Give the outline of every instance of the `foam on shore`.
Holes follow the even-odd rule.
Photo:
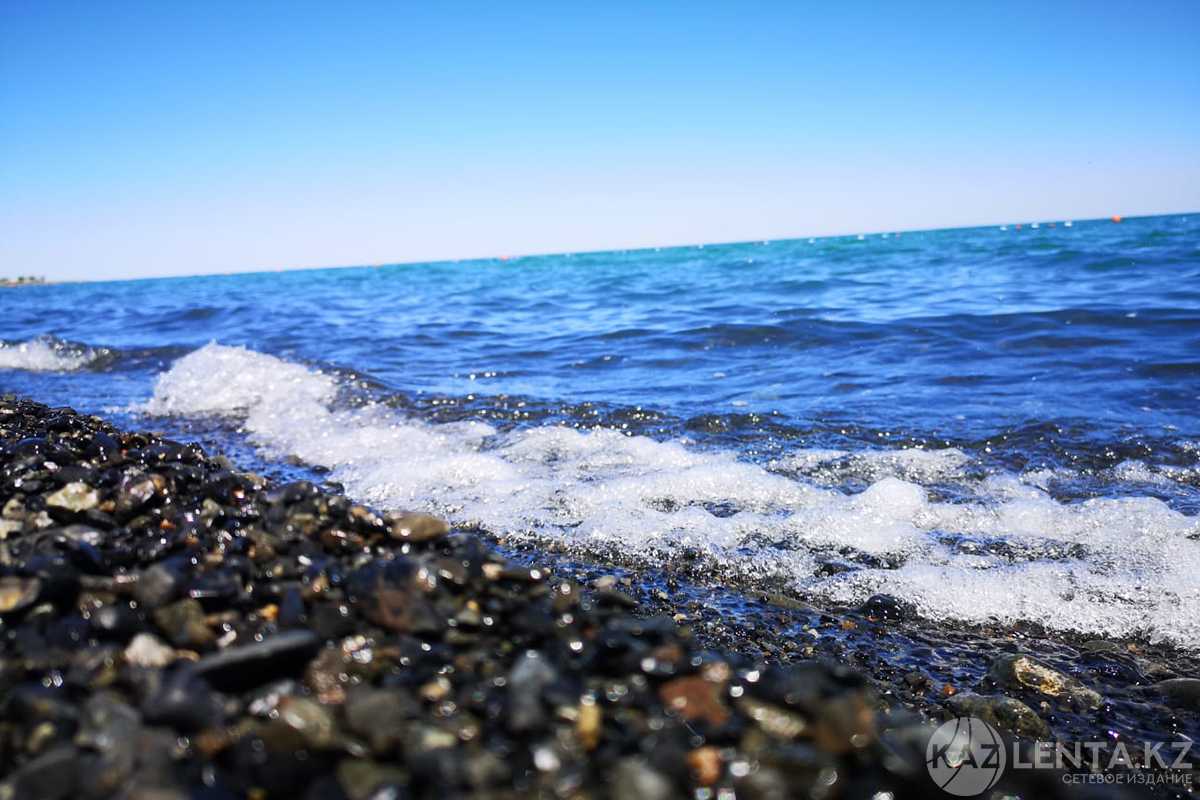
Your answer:
[[[97,355],[87,348],[74,348],[62,342],[45,337],[41,337],[24,342],[10,343],[0,342],[0,369],[12,369],[39,372],[66,372],[78,370],[90,363]]]
[[[386,509],[423,508],[506,537],[552,537],[580,550],[618,549],[653,560],[688,547],[711,556],[731,574],[781,574],[803,591],[839,602],[856,603],[879,591],[913,602],[929,618],[978,622],[1037,622],[1055,629],[1110,636],[1138,635],[1200,649],[1200,584],[1200,524],[1153,498],[1105,498],[1074,504],[1059,503],[1033,482],[1011,473],[972,477],[964,470],[971,458],[961,451],[796,451],[765,468],[738,460],[735,455],[603,430],[584,432],[558,425],[500,433],[484,423],[425,424],[378,405],[352,409],[337,406],[338,383],[333,377],[268,355],[212,343],[182,358],[160,378],[145,411],[156,414],[222,414],[239,418],[254,443],[273,456],[289,455],[328,468],[350,496]],[[848,462],[872,481],[865,491],[850,495],[829,484],[821,468]],[[972,482],[971,502],[934,502],[924,485],[948,479]]]

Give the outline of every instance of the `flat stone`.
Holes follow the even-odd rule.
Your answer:
[[[711,681],[698,674],[675,679],[662,685],[659,690],[659,695],[664,705],[686,720],[693,721],[703,720],[714,726],[720,726],[729,719],[729,710],[723,701],[724,683]]]
[[[46,503],[48,507],[59,508],[78,513],[94,508],[99,504],[99,495],[97,491],[87,484],[80,482],[71,482],[46,497]]]
[[[995,696],[985,696],[964,692],[949,699],[947,705],[957,716],[970,716],[978,718],[997,728],[1021,735],[1040,739],[1048,736],[1050,732],[1045,722],[1027,705],[1019,700],[1001,695]]]
[[[337,776],[338,784],[349,800],[367,800],[378,797],[387,797],[392,795],[379,792],[381,788],[394,785],[399,786],[407,786],[407,775],[403,770],[367,759],[345,759],[337,765]]]
[[[0,541],[6,540],[10,536],[21,532],[24,526],[23,521],[11,519],[6,519],[0,518]]]
[[[450,525],[444,520],[431,514],[416,512],[408,512],[387,517],[391,538],[402,541],[415,542],[427,542],[439,539],[447,535],[450,531]]]
[[[1075,679],[1055,670],[1028,656],[1020,655],[1006,655],[993,660],[988,676],[999,685],[1011,688],[1025,688],[1046,696],[1060,698],[1090,709],[1099,707],[1102,702],[1101,696]]]
[[[612,773],[612,797],[633,800],[666,800],[680,796],[669,779],[649,765],[646,760],[638,757],[627,757],[618,762]]]
[[[175,660],[176,656],[174,649],[150,633],[140,633],[135,635],[124,651],[124,655],[127,662],[136,666],[147,668],[163,668]]]
[[[0,577],[0,614],[18,612],[30,608],[37,602],[42,590],[41,581],[37,578],[13,576]]]
[[[14,800],[34,800],[65,800],[75,795],[81,753],[70,745],[58,745],[24,765],[8,778],[8,782],[12,787]],[[0,796],[5,796],[4,787],[0,783]]]
[[[1200,678],[1189,678],[1185,677],[1165,680],[1152,685],[1151,689],[1164,698],[1171,707],[1182,708],[1200,712]]]
[[[195,673],[203,677],[217,689],[230,690],[251,688],[284,677],[298,676],[322,647],[322,641],[309,630],[289,630],[250,644],[235,646],[203,657],[192,667]]]
[[[192,599],[185,599],[157,609],[153,614],[154,621],[164,633],[176,646],[194,649],[205,648],[212,644],[216,637],[205,621],[205,613],[199,601]]]
[[[156,564],[141,572],[133,591],[135,597],[139,603],[151,609],[168,603],[180,594],[182,590],[183,578],[177,571],[164,564]]]

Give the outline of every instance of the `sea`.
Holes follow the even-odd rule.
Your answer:
[[[20,287],[0,291],[0,390],[204,444],[246,467],[283,480],[307,476],[381,509],[426,509],[505,544],[658,567],[685,558],[725,588],[772,583],[812,603],[846,605],[887,593],[933,621],[996,625],[1032,623],[1067,634],[1138,639],[1200,649],[1200,214],[1000,226],[496,259]]]

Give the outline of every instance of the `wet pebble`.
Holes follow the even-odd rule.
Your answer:
[[[309,630],[282,632],[259,641],[231,647],[201,658],[194,666],[194,672],[216,687],[229,690],[243,689],[258,686],[281,677],[300,675],[321,646],[321,640]]]
[[[953,697],[946,704],[958,716],[971,716],[983,720],[997,729],[1034,738],[1043,738],[1049,735],[1049,729],[1045,722],[1027,705],[1019,700],[1004,696],[982,696],[964,692]]]
[[[165,667],[176,659],[175,650],[150,633],[139,633],[133,637],[123,654],[127,662],[133,665],[145,668],[158,669]]]
[[[1196,711],[1200,711],[1200,679],[1194,678],[1173,678],[1153,684],[1150,689],[1172,707]]]
[[[394,539],[401,541],[426,543],[439,539],[447,535],[450,531],[450,527],[446,521],[438,517],[416,511],[387,517],[387,523],[390,535]]]
[[[57,491],[50,494],[45,498],[45,503],[48,508],[64,510],[79,513],[95,508],[99,503],[99,494],[93,487],[81,482],[72,482]]]
[[[408,797],[721,798],[929,796],[923,753],[930,726],[905,717],[901,703],[914,703],[933,716],[968,712],[1029,738],[1082,702],[1101,720],[1083,683],[1024,655],[998,659],[984,685],[1013,695],[975,695],[963,664],[947,664],[933,634],[926,652],[880,684],[861,673],[915,617],[898,599],[878,594],[858,608],[827,614],[767,587],[748,601],[772,617],[760,630],[722,624],[723,609],[676,597],[681,576],[655,586],[611,566],[582,567],[533,550],[508,560],[486,539],[420,512],[379,513],[306,481],[277,485],[197,448],[9,397],[0,399],[0,770],[0,797],[167,798],[207,797],[404,798]],[[1085,647],[1076,674],[1093,680],[1157,680],[1139,690],[1139,701],[1186,724],[1196,693],[1178,659],[1163,665],[1132,651]],[[1017,796],[1056,798],[1058,787],[1032,789],[1016,773],[1001,788]],[[785,619],[808,616],[804,628],[785,633]],[[814,646],[843,663],[815,661]]]
[[[1083,708],[1097,708],[1102,702],[1101,696],[1078,681],[1028,656],[1017,654],[1009,654],[993,660],[988,676],[1001,687],[1030,690],[1044,696],[1059,698]]]

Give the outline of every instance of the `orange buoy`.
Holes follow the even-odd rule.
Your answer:
[[[1122,217],[1119,215],[1114,215],[1110,218],[1113,223],[1119,223],[1122,221]]]

